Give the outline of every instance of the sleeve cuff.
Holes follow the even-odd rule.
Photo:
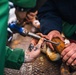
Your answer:
[[[23,61],[24,63],[24,51],[23,50],[18,48],[13,50],[12,50],[9,48],[7,48],[6,56],[5,67],[11,68],[14,69],[20,69],[20,66],[21,68]]]

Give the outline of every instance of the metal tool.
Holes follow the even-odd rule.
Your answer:
[[[12,32],[21,34],[21,35],[25,37],[26,36],[30,36],[34,38],[39,40],[39,39],[42,37],[38,35],[31,32],[29,32],[23,28],[24,27],[18,26],[15,22],[8,25],[10,26],[8,26],[12,31]],[[45,42],[47,42],[57,45],[59,45],[59,43],[54,42],[47,39],[44,39]]]
[[[30,36],[39,40],[40,39],[42,38],[38,35],[31,32],[29,32],[28,31],[27,36]],[[58,45],[59,43],[54,42],[47,39],[44,39],[45,42],[48,42],[53,44]],[[25,33],[25,35],[26,35],[26,34]]]

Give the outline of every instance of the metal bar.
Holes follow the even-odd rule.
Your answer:
[[[42,38],[40,36],[30,32],[29,31],[27,35],[37,39],[38,39]],[[47,39],[44,39],[44,41],[57,45],[59,45],[59,43],[54,42]]]

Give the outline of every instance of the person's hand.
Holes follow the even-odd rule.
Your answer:
[[[15,10],[16,18],[17,16],[17,21],[19,25],[24,26],[24,24],[26,24],[25,20],[27,12],[23,12],[21,11]]]
[[[17,19],[18,25],[19,23],[22,27],[23,26],[27,23],[31,23],[30,22],[34,24],[35,19],[36,21],[36,16],[38,12],[39,11],[33,12],[24,12],[16,10],[15,12]],[[37,21],[36,24],[38,23]]]
[[[36,16],[38,12],[39,11],[34,11],[36,12],[31,12],[27,13],[26,19],[29,23],[30,21],[34,27],[39,28],[40,28],[40,23],[38,19],[37,21],[37,16]]]
[[[59,37],[63,42],[63,39],[59,31],[55,30],[51,31],[50,31],[47,36],[49,40],[51,40],[55,37]],[[48,43],[51,49],[52,47],[53,51],[54,49],[52,45],[53,44]]]
[[[36,18],[36,14],[37,16],[38,11],[34,11],[36,12],[31,12],[27,13],[26,18],[26,20],[29,22],[33,22]]]
[[[25,52],[25,62],[30,62],[34,60],[36,59],[34,58],[37,58],[41,51],[40,50],[42,44],[44,40],[42,37],[38,42],[37,44],[37,40],[34,39],[32,40],[27,52]]]
[[[67,65],[70,65],[75,66],[76,64],[76,44],[74,43],[69,44],[64,50],[63,50],[61,54],[64,62],[66,62]]]

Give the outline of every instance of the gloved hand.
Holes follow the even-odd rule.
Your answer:
[[[30,44],[28,49],[25,53],[25,62],[29,62],[35,60],[35,58],[37,58],[41,51],[40,50],[42,44],[44,40],[44,38],[41,38],[37,43],[37,40],[33,39]]]

